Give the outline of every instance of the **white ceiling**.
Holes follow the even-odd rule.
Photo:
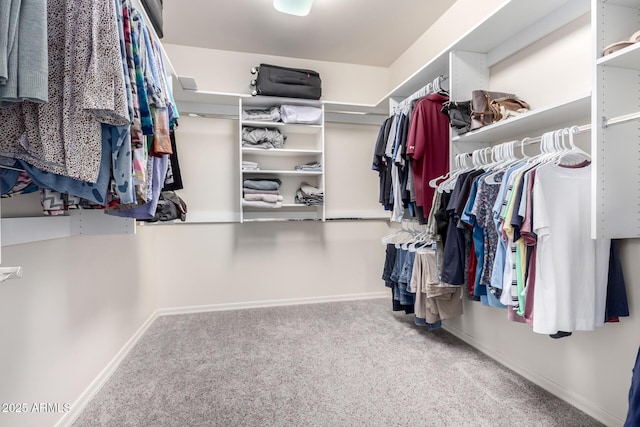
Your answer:
[[[192,0],[188,1],[164,0],[164,43],[193,46],[206,48],[327,61],[387,67],[396,59],[446,11],[456,0],[315,0],[310,13],[307,17],[298,17],[279,13],[272,7],[272,0]]]

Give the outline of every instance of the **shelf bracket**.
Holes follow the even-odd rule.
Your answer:
[[[9,279],[18,279],[22,277],[22,268],[21,266],[17,266],[15,267],[0,267],[0,283],[5,281]]]

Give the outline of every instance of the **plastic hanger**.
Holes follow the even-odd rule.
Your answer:
[[[517,140],[506,143],[500,145],[502,153],[501,154],[503,160],[500,164],[496,165],[494,169],[495,171],[488,175],[484,178],[486,183],[493,185],[500,184],[501,181],[496,181],[495,178],[499,173],[503,172],[507,169],[521,160],[515,156],[515,152],[514,147],[518,142]]]
[[[571,161],[571,164],[576,164],[582,161],[587,160],[591,161],[591,155],[581,149],[575,145],[574,139],[574,135],[579,132],[579,128],[576,125],[570,128],[565,130],[569,140],[569,145],[568,150],[560,154],[555,160],[555,164],[561,164],[563,160],[567,159]]]

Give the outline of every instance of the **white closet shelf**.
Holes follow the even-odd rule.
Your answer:
[[[399,85],[383,98],[378,105],[390,98],[405,98],[418,90],[439,75],[448,74],[449,52],[462,51],[486,53],[488,57],[488,67],[496,63],[558,29],[590,10],[590,0],[553,0],[519,1],[511,0],[505,2],[488,17],[466,33]]]
[[[258,148],[242,147],[242,154],[254,154],[262,156],[284,156],[282,157],[290,156],[294,157],[298,156],[309,155],[318,155],[322,154],[322,150],[295,149],[262,149]]]
[[[288,124],[280,122],[256,121],[243,121],[243,126],[253,127],[260,128],[275,128],[280,129],[282,133],[315,134],[320,133],[322,129],[322,125],[296,124]]]
[[[292,208],[309,209],[313,209],[320,208],[323,206],[321,205],[317,205],[309,206],[305,204],[289,203],[283,203],[282,207],[285,208]]]
[[[618,51],[600,58],[597,60],[596,64],[600,65],[631,69],[636,70],[640,70],[640,42],[636,43]]]
[[[180,84],[174,85],[175,89],[173,94],[176,102],[185,102],[224,105],[231,105],[237,108],[238,102],[238,98],[246,98],[251,96],[247,94],[214,92],[210,91],[190,91],[181,89]]]
[[[638,6],[638,1],[636,0],[608,0],[607,3],[625,7],[633,8],[633,7],[637,8]]]
[[[300,98],[288,98],[268,96],[243,96],[243,107],[255,107],[266,108],[276,106],[291,104],[295,105],[312,106],[320,107],[323,101]]]
[[[452,141],[457,143],[472,142],[482,142],[487,143],[500,142],[529,133],[539,134],[544,129],[552,130],[562,126],[579,125],[590,122],[591,94],[587,94],[564,102],[533,110],[519,116],[489,125],[462,135],[453,137]]]
[[[322,171],[313,171],[279,170],[260,170],[256,171],[252,170],[242,170],[243,175],[244,174],[257,175],[262,174],[266,174],[273,175],[271,174],[294,176],[318,176],[322,175]]]
[[[107,215],[101,210],[89,210],[79,209],[69,211],[68,215],[60,216],[27,217],[11,218],[2,218],[1,223],[2,246],[8,246],[74,236],[85,235],[130,234],[136,234],[136,221],[131,218],[123,218]]]
[[[321,219],[309,218],[245,218],[243,222],[247,223],[250,222],[256,222],[254,223],[263,222],[290,222],[313,221],[322,221]]]

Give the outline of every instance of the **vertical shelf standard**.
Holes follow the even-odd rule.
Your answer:
[[[592,106],[592,123],[591,150],[593,159],[592,190],[592,216],[591,233],[593,238],[631,238],[640,237],[640,120],[623,121],[619,124],[609,125],[622,117],[640,112],[640,42],[603,57],[604,48],[616,42],[628,40],[640,30],[640,0],[618,0],[610,1],[592,0],[592,21],[594,38],[594,61],[595,65]]]

